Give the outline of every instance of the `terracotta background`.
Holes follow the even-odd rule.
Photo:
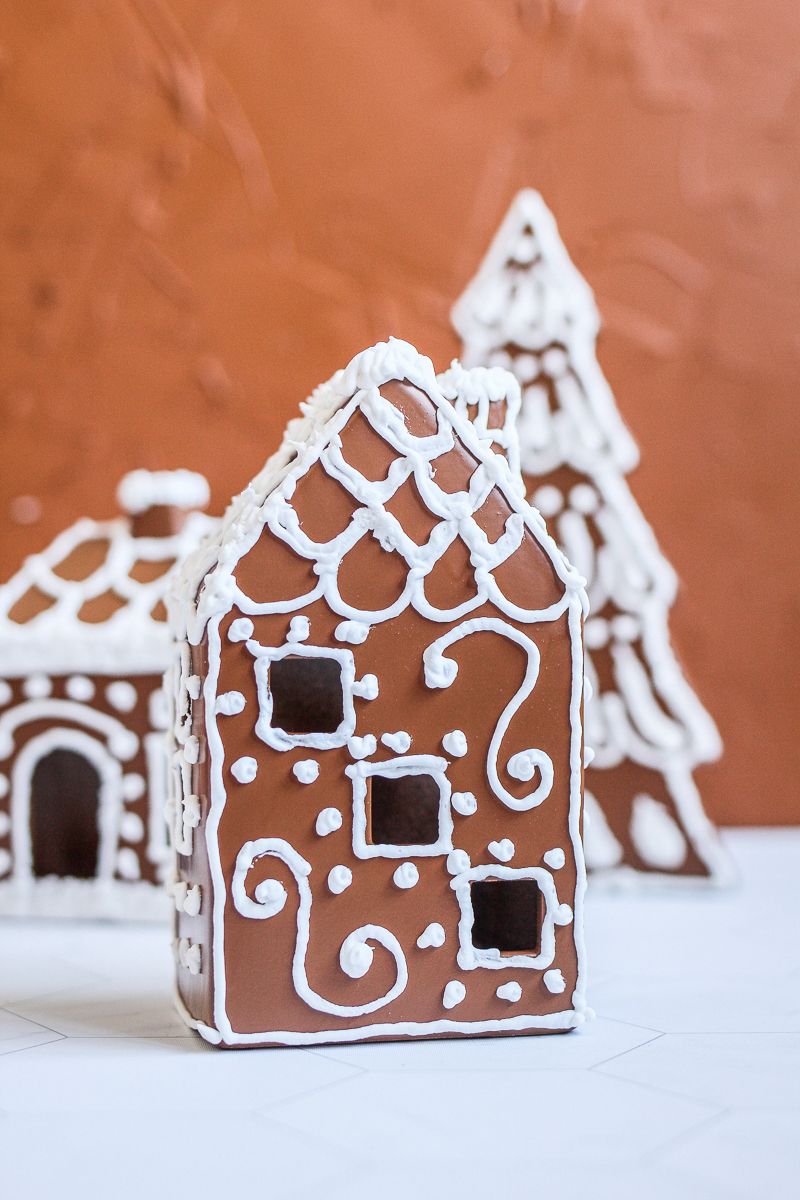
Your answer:
[[[724,823],[798,821],[798,463],[800,16],[794,0],[703,0],[653,5],[652,0],[403,0],[282,0],[204,3],[199,0],[28,0],[4,6],[0,22],[0,407],[2,434],[0,579],[79,514],[109,515],[118,476],[130,467],[186,465],[208,473],[217,510],[260,466],[301,397],[363,346],[394,332],[416,342],[442,367],[458,349],[448,326],[448,306],[466,283],[516,188],[537,185],[557,214],[567,245],[595,289],[606,324],[599,355],[643,455],[633,489],[685,584],[672,626],[695,683],[722,727],[727,757],[699,778],[711,813]]]

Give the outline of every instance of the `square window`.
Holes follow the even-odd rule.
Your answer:
[[[320,656],[292,656],[273,660],[269,667],[269,687],[272,698],[271,726],[292,735],[336,733],[344,719],[344,699],[341,662],[337,659]]]
[[[432,755],[413,755],[372,763],[362,760],[346,767],[345,772],[353,781],[353,851],[358,858],[410,858],[448,855],[452,849],[453,820],[450,805],[451,788],[446,775],[448,760]]]
[[[538,953],[540,940],[542,894],[535,879],[489,879],[471,882],[471,898],[474,917],[471,938],[473,947],[477,950],[495,949],[501,953]]]
[[[399,846],[434,845],[440,838],[440,805],[441,789],[436,779],[430,774],[417,773],[390,777],[376,774],[368,779],[368,842],[375,844],[386,844]]]

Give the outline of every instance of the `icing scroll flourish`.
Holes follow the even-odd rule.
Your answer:
[[[540,662],[540,652],[534,642],[525,634],[503,620],[490,617],[481,617],[465,621],[436,640],[424,650],[423,657],[426,686],[433,688],[446,688],[452,685],[458,672],[458,664],[443,653],[451,646],[474,633],[493,632],[514,642],[525,651],[527,658],[525,677],[519,689],[506,706],[499,718],[489,746],[486,769],[491,788],[498,799],[509,808],[516,811],[527,811],[541,804],[550,793],[553,782],[553,763],[544,750],[532,748],[517,752],[508,760],[507,769],[512,777],[529,782],[538,773],[539,782],[534,790],[522,797],[515,797],[504,787],[499,778],[497,764],[501,745],[512,719],[533,691],[538,677]]]
[[[298,890],[297,933],[292,966],[292,975],[296,992],[303,1001],[317,1011],[341,1017],[357,1017],[371,1013],[389,1004],[404,991],[408,980],[407,963],[401,947],[394,935],[381,926],[364,925],[345,938],[340,955],[340,964],[344,972],[353,978],[359,978],[368,972],[374,953],[368,942],[375,942],[383,946],[394,958],[397,973],[395,983],[386,994],[370,1002],[351,1006],[335,1004],[311,989],[306,972],[306,959],[309,940],[312,894],[308,879],[311,872],[311,865],[285,840],[277,838],[262,838],[244,843],[237,857],[232,883],[232,895],[235,908],[243,916],[256,919],[267,919],[281,912],[287,899],[285,888],[277,880],[265,880],[258,884],[252,898],[247,892],[245,885],[247,875],[257,860],[265,856],[275,857],[285,864],[293,875]]]

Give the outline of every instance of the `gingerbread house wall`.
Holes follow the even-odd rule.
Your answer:
[[[0,702],[0,906],[1,912],[93,916],[163,916],[168,910],[161,891],[167,856],[166,827],[163,815],[166,793],[164,697],[159,675],[118,678],[88,673],[84,675],[54,676],[35,675],[3,681]],[[98,876],[94,879],[35,877],[31,870],[32,852],[30,813],[31,785],[37,765],[54,750],[72,750],[93,768],[99,779],[97,814],[99,830]]]
[[[580,705],[582,682],[579,599],[553,620],[530,626],[487,603],[469,612],[469,621],[500,620],[507,631],[479,630],[453,641],[459,676],[451,688],[433,689],[424,682],[423,651],[451,631],[460,635],[464,621],[427,621],[411,606],[371,628],[365,639],[321,600],[266,616],[236,608],[210,622],[200,647],[183,647],[178,696],[176,787],[198,807],[199,822],[178,858],[176,946],[179,994],[191,1018],[215,1029],[230,1021],[234,1041],[258,1042],[392,1036],[397,1011],[435,1033],[444,1017],[451,1020],[444,1032],[507,1031],[537,1023],[566,1027],[580,1006],[578,912],[584,879],[578,839],[575,761],[581,758]],[[532,869],[548,891],[548,913],[558,912],[552,955],[542,968],[462,969],[457,962],[461,908],[450,881],[470,866],[496,875]],[[258,649],[301,654],[313,648],[351,660],[356,684],[352,738],[328,748],[274,748],[254,732],[265,696],[256,685]],[[477,810],[452,804],[453,830],[433,852],[367,857],[353,825],[360,808],[354,789],[359,772],[408,756],[421,756],[451,793],[476,796]],[[500,785],[521,799],[539,784],[514,780],[504,767],[514,752],[536,745],[555,766],[552,790],[536,809],[515,812],[492,794],[487,773],[491,741],[506,706],[523,692],[530,639],[542,656],[538,680],[501,740]],[[266,530],[235,570],[237,588],[257,602],[288,601],[313,587],[312,567]],[[378,610],[393,603],[406,584],[407,563],[368,537],[348,554],[339,576],[339,589],[353,607]],[[533,536],[527,533],[519,549],[498,571],[505,596],[522,607],[547,609],[564,598],[564,586]],[[307,537],[322,541],[349,524],[353,499],[332,479],[314,468],[299,481],[291,499]],[[376,944],[371,967],[363,977],[351,978],[341,962],[350,933],[373,923],[396,936],[410,979],[396,1005],[369,1013],[369,1002],[392,992],[398,969],[392,950]],[[433,604],[454,607],[474,594],[472,568],[455,543],[426,581],[426,594]],[[343,456],[372,478],[384,478],[386,447],[357,413],[342,433]],[[409,487],[389,505],[415,539],[425,540],[432,519]],[[438,460],[437,481],[455,492],[476,466],[463,446]],[[310,941],[301,969],[295,965],[301,890],[311,889]],[[492,540],[499,536],[510,511],[502,496],[493,492],[481,517]],[[273,917],[254,889],[276,880],[288,897]],[[280,839],[283,858],[270,851],[248,867],[248,844]],[[416,941],[430,924],[443,926],[445,945],[420,948]],[[344,1018],[302,998],[309,991],[354,1012]],[[465,998],[452,1013],[442,1004],[448,985],[464,985]],[[460,728],[467,736],[466,754],[458,756],[446,735]],[[498,987],[519,981],[521,996],[512,1002],[495,994]],[[293,873],[293,854],[311,866],[305,885]],[[211,792],[217,794],[213,827],[209,823]],[[372,675],[378,684],[372,699],[364,682]],[[176,828],[187,830],[178,802]],[[187,893],[199,911],[185,912]]]

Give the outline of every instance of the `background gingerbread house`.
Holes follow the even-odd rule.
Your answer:
[[[149,917],[167,911],[161,886],[167,853],[165,817],[165,705],[161,679],[171,651],[163,601],[170,571],[210,527],[210,519],[189,509],[207,503],[208,489],[203,477],[186,471],[152,473],[137,470],[123,478],[117,495],[127,515],[109,521],[81,520],[61,534],[43,553],[32,556],[0,591],[0,912],[45,915]]]
[[[518,400],[516,381],[503,371],[435,378],[430,361],[394,339],[364,352],[311,398],[304,421],[291,423],[281,451],[231,507],[217,535],[186,563],[171,604],[180,641],[175,683],[174,821],[179,994],[186,1018],[212,1043],[248,1045],[565,1030],[585,1020],[581,919],[584,877],[580,830],[582,771],[582,582],[560,553],[508,467],[451,402],[462,388],[480,409],[503,392]]]

